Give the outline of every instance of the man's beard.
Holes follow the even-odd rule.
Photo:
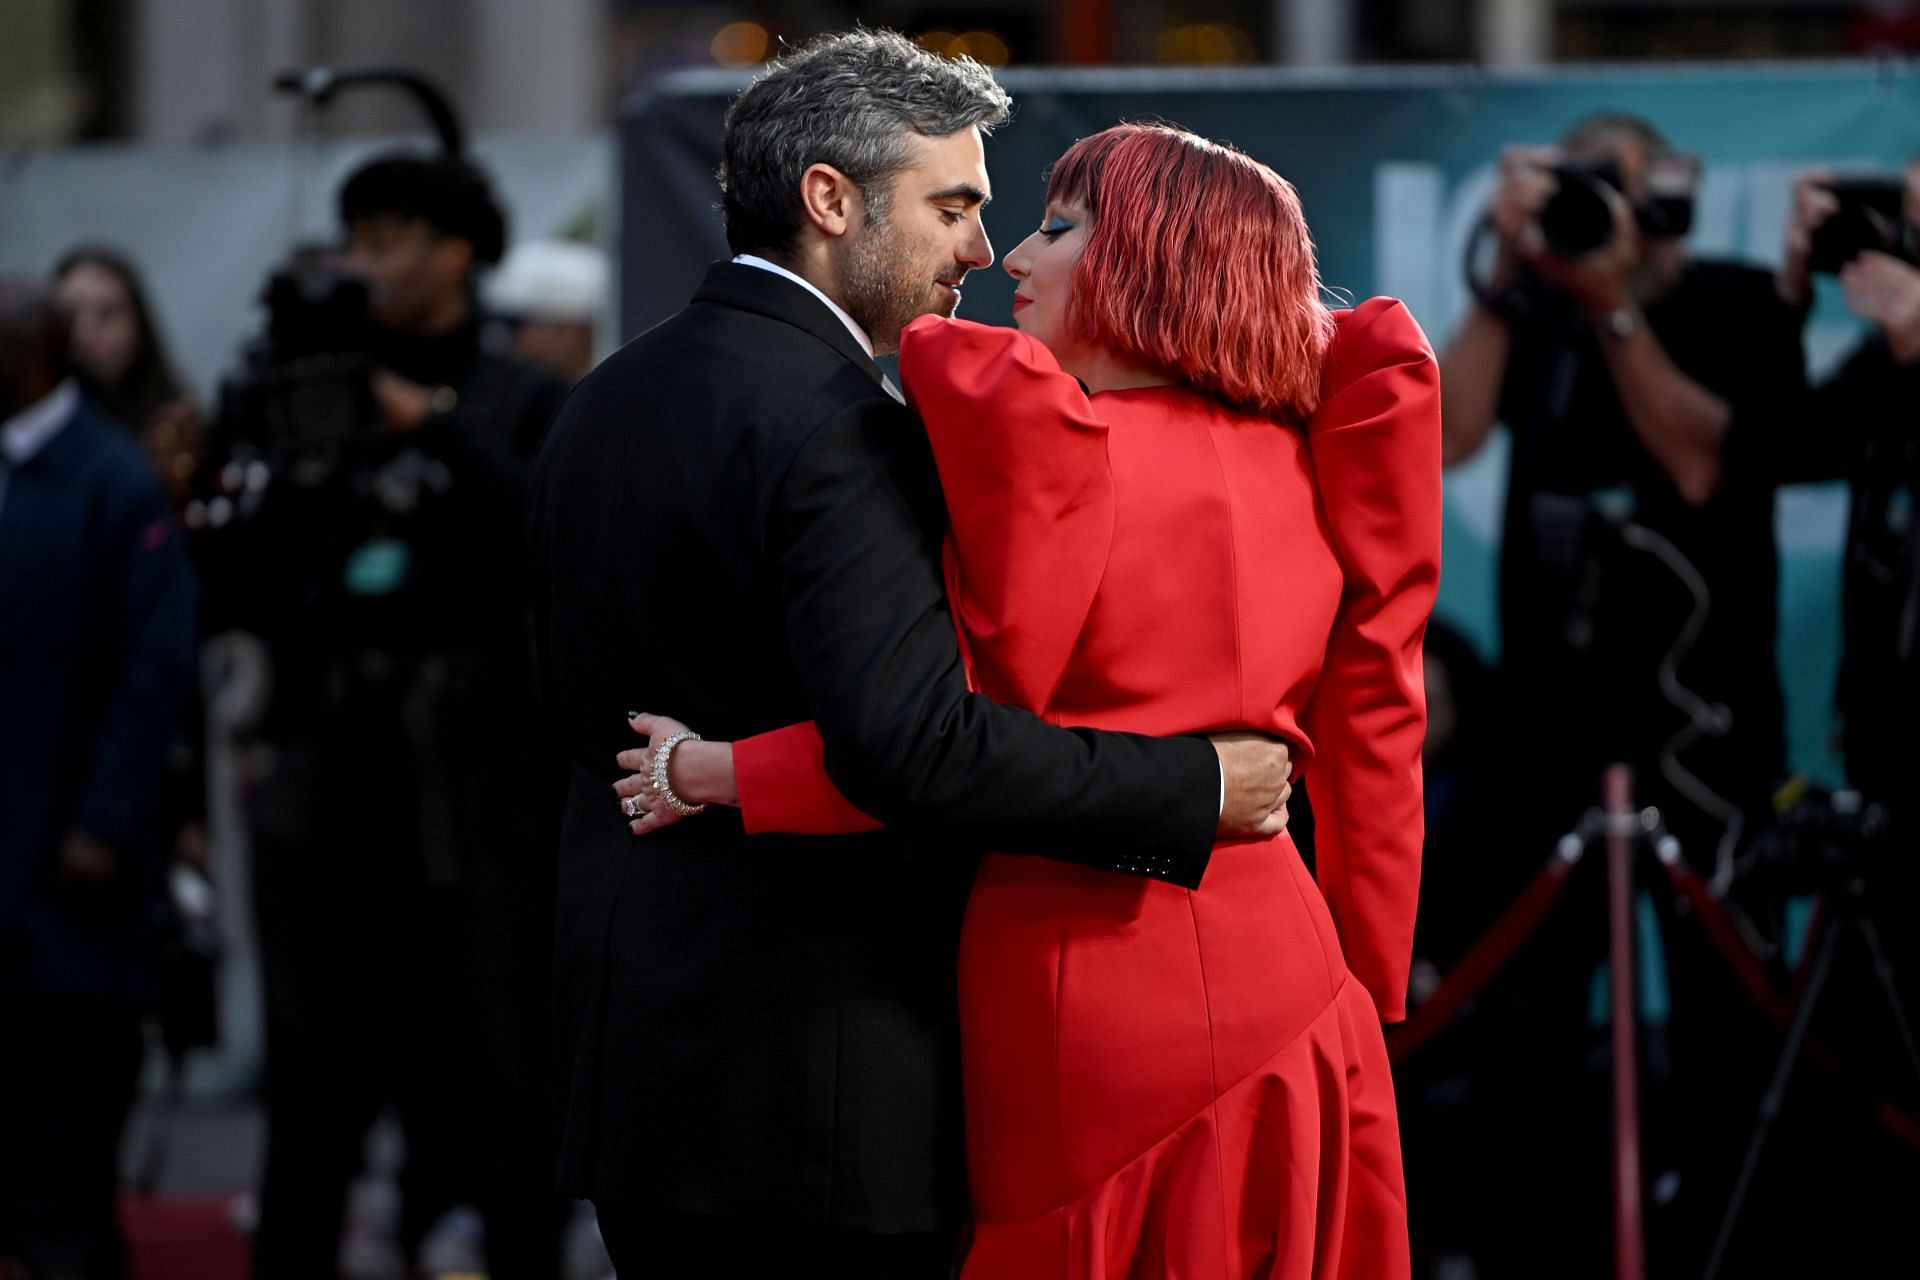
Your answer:
[[[923,265],[916,263],[912,249],[883,216],[871,219],[851,249],[839,276],[840,292],[846,311],[871,339],[877,355],[897,351],[901,330],[919,316],[934,313],[951,315],[957,304],[956,296],[936,294],[934,286],[937,279],[957,284],[964,274],[949,257]]]

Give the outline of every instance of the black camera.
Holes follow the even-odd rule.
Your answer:
[[[1548,249],[1562,259],[1572,260],[1586,255],[1611,242],[1615,228],[1610,196],[1625,193],[1624,179],[1618,161],[1610,160],[1560,163],[1549,168],[1558,186],[1536,217]],[[1648,198],[1632,207],[1636,223],[1644,234],[1653,237],[1684,236],[1691,228],[1693,213],[1693,180],[1698,168],[1692,157],[1677,153],[1665,153],[1648,158]]]
[[[1781,809],[1773,825],[1759,833],[1750,846],[1747,869],[1788,895],[1813,893],[1841,879],[1859,874],[1871,865],[1884,846],[1889,817],[1883,805],[1867,801],[1858,791],[1800,787]]]
[[[1833,274],[1864,252],[1881,251],[1913,263],[1917,258],[1916,229],[1903,216],[1904,183],[1899,177],[1875,175],[1839,178],[1824,185],[1837,201],[1839,208],[1813,232],[1808,265],[1812,271]]]
[[[1623,183],[1618,163],[1607,161],[1590,165],[1562,164],[1550,168],[1558,188],[1541,208],[1536,218],[1548,248],[1557,256],[1567,260],[1581,257],[1604,246],[1613,236],[1615,222],[1609,194],[1621,191]]]

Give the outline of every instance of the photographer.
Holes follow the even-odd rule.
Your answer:
[[[1560,831],[1592,801],[1600,768],[1613,759],[1630,761],[1698,860],[1708,862],[1728,815],[1709,798],[1663,786],[1658,752],[1689,720],[1660,690],[1659,669],[1696,604],[1674,570],[1651,555],[1612,544],[1597,529],[1628,520],[1662,537],[1697,571],[1710,602],[1703,630],[1677,669],[1679,683],[1728,714],[1680,754],[1684,768],[1735,811],[1760,812],[1784,765],[1782,705],[1775,667],[1777,557],[1772,522],[1776,427],[1805,388],[1797,318],[1758,268],[1691,258],[1683,241],[1695,176],[1692,158],[1673,152],[1653,126],[1631,116],[1603,115],[1576,124],[1557,149],[1509,148],[1488,216],[1498,248],[1491,277],[1442,356],[1446,451],[1450,464],[1477,452],[1498,420],[1512,433],[1499,597],[1504,671],[1510,706],[1563,709],[1572,728],[1560,750],[1533,751]],[[1597,247],[1570,257],[1551,248],[1542,219],[1564,205],[1561,188],[1580,183],[1604,202],[1609,222]]]
[[[1777,565],[1772,506],[1780,425],[1805,395],[1798,319],[1761,269],[1691,257],[1685,243],[1699,166],[1638,117],[1606,113],[1575,124],[1555,148],[1508,148],[1486,220],[1493,261],[1478,272],[1475,301],[1442,355],[1445,454],[1450,465],[1475,454],[1499,421],[1511,436],[1500,572],[1502,737],[1501,856],[1517,884],[1598,799],[1600,772],[1613,760],[1634,765],[1636,804],[1657,804],[1695,865],[1712,872],[1761,821],[1784,765],[1783,705],[1775,666]],[[1533,1274],[1539,1250],[1605,1238],[1605,1080],[1577,1073],[1605,1041],[1587,1001],[1606,947],[1602,877],[1582,876],[1550,925],[1488,996],[1486,1014],[1511,1030],[1488,1074],[1516,1147],[1506,1158],[1556,1175],[1529,1178],[1508,1261],[1512,1274]],[[1672,1000],[1671,1022],[1649,1011],[1649,1057],[1662,1066],[1641,1086],[1648,1103],[1648,1175],[1680,1174],[1650,1220],[1656,1254],[1698,1262],[1758,1085],[1741,1074],[1742,1037],[1763,1035],[1694,928],[1670,920],[1643,944],[1665,949],[1666,983],[1645,1010]]]
[[[389,155],[352,173],[339,195],[346,254],[271,288],[272,337],[228,396],[200,504],[214,624],[260,635],[272,658],[273,690],[259,731],[275,762],[248,802],[266,1005],[268,1139],[254,1267],[260,1277],[333,1276],[345,1199],[367,1129],[383,1105],[394,1105],[406,1134],[401,1241],[411,1254],[432,1222],[455,1203],[476,1203],[485,1221],[492,1274],[517,1277],[557,1274],[559,1213],[545,1123],[544,1035],[557,796],[535,710],[524,546],[531,461],[564,389],[544,375],[481,349],[473,276],[502,253],[505,220],[482,173],[459,158]]]
[[[1777,285],[1782,298],[1799,310],[1809,308],[1816,269],[1834,273],[1850,310],[1872,328],[1838,369],[1814,390],[1809,425],[1824,449],[1805,460],[1800,479],[1848,479],[1852,504],[1844,574],[1844,656],[1836,692],[1846,767],[1852,785],[1910,824],[1920,815],[1905,811],[1920,758],[1912,727],[1920,716],[1920,662],[1915,612],[1920,608],[1920,547],[1916,546],[1915,494],[1920,494],[1920,435],[1913,422],[1920,405],[1920,268],[1913,261],[1920,220],[1920,165],[1910,162],[1900,182],[1882,181],[1893,208],[1870,211],[1836,192],[1846,188],[1829,169],[1812,169],[1798,176]]]
[[[1806,460],[1798,479],[1846,479],[1851,501],[1843,569],[1842,657],[1834,694],[1848,783],[1886,817],[1884,827],[1846,868],[1862,887],[1860,901],[1885,950],[1874,965],[1856,948],[1840,951],[1818,1033],[1874,1086],[1911,1089],[1911,1059],[1889,1016],[1888,1002],[1898,1000],[1910,1025],[1920,1023],[1920,942],[1915,942],[1920,921],[1920,811],[1913,784],[1920,760],[1914,729],[1920,715],[1920,410],[1920,158],[1897,176],[1845,179],[1823,168],[1797,177],[1777,288],[1789,304],[1809,308],[1815,273],[1833,275],[1851,312],[1871,326],[1867,334],[1813,393],[1807,432],[1824,447]],[[1841,1099],[1788,1133],[1781,1159],[1837,1171],[1823,1180],[1816,1208],[1834,1223],[1870,1218],[1876,1209],[1896,1216],[1912,1199],[1920,1168],[1911,1149],[1891,1141],[1860,1113],[1857,1099]]]

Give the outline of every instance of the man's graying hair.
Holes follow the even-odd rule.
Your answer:
[[[726,115],[722,163],[717,175],[724,195],[726,235],[733,253],[789,253],[802,220],[800,184],[806,169],[822,162],[840,171],[861,188],[869,222],[884,213],[894,176],[909,163],[908,134],[942,138],[974,126],[986,133],[1009,117],[1011,100],[986,68],[970,58],[947,59],[928,52],[893,31],[859,29],[810,41],[773,63],[735,98]]]

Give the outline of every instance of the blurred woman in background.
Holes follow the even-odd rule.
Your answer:
[[[68,251],[55,267],[52,283],[57,299],[69,316],[72,362],[87,390],[111,417],[135,432],[177,503],[182,500],[197,461],[203,432],[197,410],[169,361],[137,270],[125,255],[102,245],[82,245]]]

